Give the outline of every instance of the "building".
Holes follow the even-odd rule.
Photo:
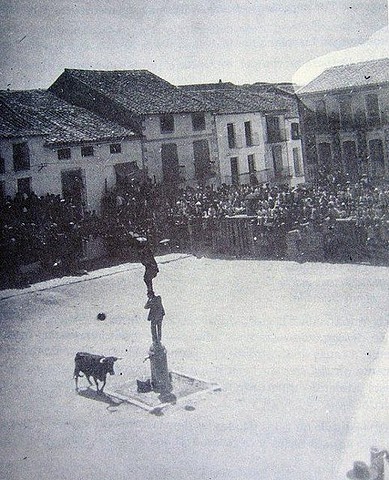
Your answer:
[[[302,112],[303,142],[309,179],[316,179],[320,173],[330,172],[342,173],[351,180],[355,180],[364,174],[377,182],[388,179],[389,129],[389,58],[333,67],[328,69],[297,92],[303,104]]]
[[[121,177],[141,167],[142,157],[140,137],[130,129],[122,127],[87,110],[67,103],[51,93],[43,90],[29,91],[0,91],[0,193],[2,197],[12,197],[18,192],[27,194],[33,190],[39,197],[47,193],[58,194],[65,198],[69,198],[78,208],[99,211],[103,194],[107,189],[112,188]]]
[[[285,183],[293,185],[304,181],[304,174],[297,104],[296,98],[292,94],[274,87],[272,92],[261,92],[254,88],[239,87],[229,83],[175,86],[146,70],[115,71],[72,70],[66,69],[48,90],[70,103],[87,108],[127,128],[133,129],[142,135],[142,167],[155,182],[175,186],[205,184],[265,182]]]
[[[142,135],[142,166],[150,177],[155,182],[175,187],[187,184],[206,184],[217,182],[217,149],[215,139],[215,129],[212,116],[204,103],[150,72],[145,70],[114,71],[73,70],[66,69],[48,90],[68,102],[88,109],[129,129],[133,129]]]
[[[270,85],[236,86],[230,83],[195,85],[177,87],[146,70],[116,71],[70,70],[66,69],[47,91],[43,90],[0,92],[2,111],[0,118],[0,191],[2,196],[14,196],[16,192],[27,193],[32,190],[40,196],[49,192],[72,198],[80,207],[90,210],[99,210],[103,194],[119,183],[142,172],[154,181],[175,188],[186,185],[253,184],[266,182],[295,185],[304,181],[304,173],[297,104],[294,95]]]
[[[274,89],[270,91],[259,90],[253,86],[236,86],[230,83],[219,83],[214,84],[192,85],[180,86],[184,91],[203,101],[211,111],[214,121],[221,183],[234,184],[256,184],[265,182],[293,185],[304,182],[304,175],[302,149],[299,128],[299,118],[296,98],[291,94]]]

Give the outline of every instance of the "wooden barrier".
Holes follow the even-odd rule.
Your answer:
[[[284,243],[283,234],[277,229],[266,235],[258,229],[257,218],[253,216],[240,215],[231,217],[217,218],[192,218],[188,225],[189,233],[189,245],[192,252],[197,255],[204,254],[223,255],[239,257],[260,258],[277,257],[276,252],[274,255],[270,252],[271,248],[278,245],[281,248],[274,248],[274,252],[282,249],[282,244]]]
[[[334,261],[356,261],[366,258],[367,248],[363,239],[366,235],[364,229],[357,226],[354,220],[348,219],[336,221],[334,225],[317,225],[310,223],[300,225],[294,230],[288,232],[282,227],[270,224],[259,224],[256,216],[238,215],[221,218],[191,218],[188,224],[189,244],[189,250],[196,255],[224,255],[237,257],[267,259],[288,259],[296,261],[311,261],[315,262],[327,260]]]

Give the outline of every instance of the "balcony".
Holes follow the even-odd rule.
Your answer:
[[[283,168],[279,170],[273,171],[271,173],[273,176],[273,180],[277,182],[280,181],[289,179],[293,176],[293,172],[291,168],[292,167],[283,167]]]
[[[230,175],[223,176],[223,183],[229,184],[248,185],[252,185],[263,184],[271,181],[274,177],[274,172],[269,169],[263,169],[265,170],[255,171],[250,173],[246,172],[240,174],[234,178]]]
[[[284,142],[287,140],[286,137],[286,133],[283,131],[276,131],[272,132],[268,132],[267,137],[267,143],[271,143],[269,144],[276,143]]]

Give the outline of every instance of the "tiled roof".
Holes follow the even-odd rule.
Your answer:
[[[84,109],[71,105],[45,90],[31,90],[27,91],[0,91],[0,137],[12,137],[36,135],[45,135],[47,145],[70,143],[90,142],[133,137],[135,133]]]
[[[277,107],[278,104],[287,110],[287,116],[294,118],[299,117],[298,100],[296,95],[291,91],[287,91],[287,86],[289,85],[293,88],[292,84],[279,84],[263,83],[259,82],[251,85],[245,85],[244,87],[249,89],[253,92],[261,93],[269,97]]]
[[[201,100],[188,95],[180,89],[147,70],[100,71],[92,70],[83,70],[65,69],[64,76],[69,75],[102,94],[116,103],[124,107],[136,115],[144,115],[166,113],[197,112],[206,111]]]
[[[41,129],[34,128],[32,124],[26,120],[26,118],[10,108],[7,104],[0,100],[0,136],[7,137],[11,137],[15,135],[15,132],[19,132],[19,134],[24,135],[40,135]]]
[[[259,92],[246,87],[236,86],[230,86],[233,84],[223,84],[229,86],[225,89],[218,86],[212,90],[207,83],[202,89],[200,85],[179,87],[192,95],[203,100],[207,104],[208,109],[216,113],[223,114],[257,112],[270,113],[276,111],[288,111],[290,100],[289,96],[280,92]]]
[[[275,83],[261,82],[257,82],[253,84],[246,84],[244,85],[245,87],[254,89],[258,91],[265,92],[280,92],[292,94],[295,92],[293,84],[291,83],[283,82],[285,83]]]
[[[216,83],[196,84],[185,85],[181,85],[178,87],[184,90],[192,91],[201,90],[207,90],[230,89],[237,88],[235,87],[237,86],[230,82],[224,82],[220,81]]]
[[[382,59],[332,67],[326,70],[305,86],[298,90],[298,94],[312,93],[343,89],[353,87],[359,87],[389,82],[389,58]]]

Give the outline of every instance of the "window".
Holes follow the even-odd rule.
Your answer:
[[[328,127],[328,117],[327,113],[326,104],[324,100],[320,100],[316,105],[316,121],[318,130],[321,131],[326,130]]]
[[[301,164],[300,153],[298,148],[293,148],[292,155],[293,153],[293,162],[294,166],[295,176],[301,176],[302,174],[302,169]]]
[[[4,158],[0,156],[0,174],[4,174],[5,172],[5,162]]]
[[[342,143],[343,151],[343,158],[344,166],[346,171],[350,176],[355,177],[358,172],[358,161],[356,143],[353,141],[346,141]]]
[[[280,176],[282,174],[283,168],[283,161],[282,146],[280,145],[274,145],[272,149],[273,163],[274,171],[276,176]]]
[[[245,132],[246,146],[252,146],[252,139],[251,122],[249,121],[244,123]]]
[[[21,178],[17,180],[17,189],[18,193],[23,194],[29,195],[31,192],[31,177],[27,177],[25,178]]]
[[[28,145],[25,141],[24,143],[13,144],[13,157],[14,171],[30,170],[30,157]]]
[[[249,154],[247,158],[248,158],[248,166],[249,174],[251,174],[255,173],[256,170],[255,165],[254,155],[253,154]]]
[[[197,180],[202,184],[211,174],[211,165],[209,145],[208,140],[199,140],[193,142],[194,157],[195,175]]]
[[[57,151],[58,159],[61,160],[66,159],[70,159],[71,157],[71,149],[69,148],[62,148],[64,149],[60,149]]]
[[[318,148],[319,163],[322,165],[326,166],[331,164],[332,162],[332,157],[331,144],[327,143],[319,143]]]
[[[384,175],[384,156],[383,143],[381,139],[374,139],[369,141],[370,162],[372,174],[375,178]]]
[[[352,128],[352,113],[351,98],[349,97],[344,97],[339,100],[339,105],[341,128],[346,129]]]
[[[83,146],[85,147],[81,147],[81,154],[83,157],[94,156],[94,147],[92,146]]]
[[[115,144],[111,144],[110,147],[110,153],[113,154],[117,154],[122,152],[121,144],[119,143]]]
[[[231,175],[231,181],[233,185],[239,185],[239,176],[238,161],[238,157],[233,157],[230,159]]]
[[[367,117],[368,123],[372,125],[376,125],[380,123],[380,115],[379,108],[378,95],[376,94],[370,94],[366,96],[366,107]]]
[[[227,128],[228,144],[229,148],[235,148],[236,146],[235,129],[233,124],[232,123],[228,123],[230,124],[227,124]]]
[[[169,133],[174,132],[174,116],[171,114],[167,114],[160,116],[160,129],[161,133]]]
[[[257,185],[258,183],[258,179],[257,181],[255,162],[254,156],[253,154],[249,154],[247,158],[248,162],[249,180],[250,185]]]
[[[268,142],[273,143],[282,141],[281,131],[280,126],[280,121],[279,117],[275,116],[267,116],[266,118],[267,132],[267,136]]]
[[[300,139],[300,132],[299,123],[291,123],[291,138],[292,140],[296,140]]]
[[[197,131],[202,130],[206,130],[205,115],[204,113],[192,113],[192,122],[193,130]]]

